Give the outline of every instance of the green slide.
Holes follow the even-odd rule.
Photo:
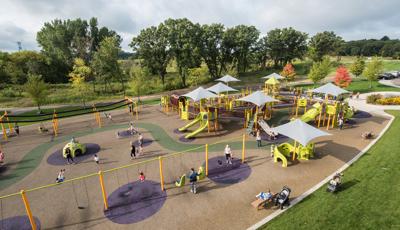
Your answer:
[[[196,135],[202,131],[206,128],[208,127],[208,121],[206,120],[204,121],[203,121],[198,129],[189,134],[184,137],[187,139],[188,139],[195,136]]]
[[[307,123],[308,122],[314,120],[316,116],[318,116],[320,112],[320,110],[316,108],[312,108],[305,113],[305,114],[300,117],[300,121],[301,119],[302,121]]]
[[[199,113],[194,120],[189,123],[183,127],[182,127],[177,130],[181,131],[184,131],[188,129],[189,128],[202,120],[202,115],[203,114]]]

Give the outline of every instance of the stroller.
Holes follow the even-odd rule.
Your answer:
[[[342,182],[341,182],[343,174],[339,173],[338,173],[336,174],[335,174],[328,184],[327,188],[327,192],[331,192],[333,193],[339,190],[340,186]]]
[[[279,204],[280,209],[284,209],[282,208],[286,205],[289,206],[290,204],[289,198],[291,191],[290,187],[284,186],[280,192],[279,192],[275,198],[275,206],[278,206]]]

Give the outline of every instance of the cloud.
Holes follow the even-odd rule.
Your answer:
[[[39,49],[35,40],[36,32],[47,22],[56,18],[65,19],[71,19],[79,17],[86,19],[97,16],[100,26],[106,26],[117,31],[124,38],[123,49],[130,50],[128,45],[133,36],[138,34],[140,30],[148,26],[157,25],[168,18],[179,18],[186,17],[195,22],[202,23],[222,23],[229,27],[240,24],[254,25],[260,30],[261,34],[265,34],[271,29],[290,26],[313,35],[318,32],[326,30],[332,30],[345,39],[379,38],[385,35],[394,38],[400,38],[400,15],[397,11],[400,7],[400,1],[396,0],[337,0],[333,1],[315,0],[254,0],[250,1],[242,0],[172,0],[168,1],[162,0],[62,0],[3,0],[0,12],[0,49],[11,51],[16,50],[15,41],[22,40],[26,49]]]

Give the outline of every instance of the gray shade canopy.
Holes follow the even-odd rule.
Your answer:
[[[331,83],[328,83],[315,89],[311,90],[311,92],[316,93],[326,94],[334,96],[340,96],[338,95],[349,93],[349,91],[347,91]]]
[[[305,146],[311,141],[314,139],[319,137],[332,135],[328,133],[320,130],[298,119],[295,120],[280,126],[271,129],[274,131],[278,133],[288,137],[298,142],[304,146]]]
[[[252,103],[260,107],[264,105],[266,103],[273,102],[277,102],[279,101],[271,97],[264,94],[265,93],[261,91],[257,91],[249,95],[242,98],[236,100],[243,101],[244,101]]]
[[[220,82],[216,84],[215,85],[208,88],[206,89],[208,90],[218,94],[224,92],[235,91],[239,91],[226,85]]]
[[[230,82],[236,82],[240,81],[240,80],[229,75],[226,75],[222,77],[215,80],[215,81],[219,81],[227,83]]]
[[[276,73],[272,73],[272,74],[262,77],[262,79],[268,79],[273,77],[278,80],[284,79],[284,77]]]
[[[194,102],[200,101],[202,99],[217,97],[219,96],[207,90],[202,87],[200,87],[186,94],[182,95],[183,97],[187,97],[191,98]]]

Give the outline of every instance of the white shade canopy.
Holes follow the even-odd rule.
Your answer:
[[[262,79],[268,79],[273,77],[278,80],[284,79],[284,77],[276,73],[272,73],[272,74],[262,77]]]
[[[187,97],[191,98],[194,102],[200,101],[202,99],[215,97],[219,97],[217,95],[207,90],[202,87],[200,87],[186,94],[182,95],[183,97]]]
[[[219,81],[227,83],[230,82],[236,82],[240,81],[240,80],[229,75],[226,75],[222,77],[215,80],[215,81]]]
[[[349,91],[347,91],[331,83],[328,83],[324,85],[315,89],[311,90],[311,92],[316,93],[326,94],[334,96],[340,96],[338,95],[349,93]]]
[[[224,92],[235,91],[239,91],[226,85],[220,82],[216,84],[215,85],[208,88],[206,89],[208,90],[218,94]]]
[[[236,100],[243,101],[244,101],[252,103],[260,107],[267,103],[272,102],[277,102],[279,101],[271,97],[264,94],[265,93],[261,91],[257,91],[249,95],[242,98]]]
[[[288,137],[298,142],[304,146],[305,146],[311,141],[314,139],[319,137],[332,135],[328,133],[320,130],[298,119],[295,120],[280,126],[271,129],[274,131],[278,133]]]

